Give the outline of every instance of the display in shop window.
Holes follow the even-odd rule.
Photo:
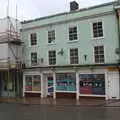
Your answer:
[[[25,82],[26,86],[25,87],[25,91],[32,91],[32,76],[26,76],[25,78]]]
[[[54,77],[50,76],[48,78],[48,94],[53,93],[53,78]]]
[[[80,94],[86,94],[101,95],[105,95],[105,75],[103,74],[81,74],[79,75],[80,81],[79,85],[80,87],[79,86]]]
[[[76,77],[75,73],[57,73],[56,76],[56,90],[61,91],[76,91]]]
[[[41,91],[41,80],[39,75],[35,75],[34,74],[33,79],[32,91]]]

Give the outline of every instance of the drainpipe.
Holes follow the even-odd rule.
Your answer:
[[[119,45],[118,45],[119,47],[118,47],[117,53],[118,53],[119,59],[118,59],[118,69],[119,69],[119,89],[120,89],[120,9],[115,10],[118,11],[116,12],[117,13],[118,37],[119,40],[118,43]],[[119,93],[119,99],[120,99],[120,93]],[[120,91],[120,90],[119,90]]]

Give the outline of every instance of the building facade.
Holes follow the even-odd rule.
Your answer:
[[[20,39],[20,34],[19,29],[17,29],[16,25],[20,26],[16,20],[15,19],[8,16],[2,19],[0,19],[0,27],[1,25],[0,32],[0,97],[13,97],[20,96],[20,94],[22,90],[22,69],[20,67],[21,62],[22,58],[22,49]]]
[[[23,73],[23,96],[40,96],[41,98],[46,97],[50,95],[54,98],[65,97],[72,97],[78,99],[82,96],[99,97],[105,98],[106,100],[111,99],[120,99],[119,66],[119,56],[118,52],[119,46],[119,38],[118,31],[119,33],[118,21],[118,17],[116,11],[117,2],[113,2],[109,3],[82,9],[71,9],[70,12],[58,14],[32,20],[22,22],[21,36],[21,40],[24,42],[23,53],[24,72]]]

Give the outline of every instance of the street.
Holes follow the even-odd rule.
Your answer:
[[[89,107],[71,106],[64,106],[46,105],[28,105],[13,103],[0,103],[0,120],[119,120],[120,118],[120,107]]]

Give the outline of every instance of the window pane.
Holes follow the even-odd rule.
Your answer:
[[[69,28],[69,40],[77,40],[78,39],[77,36],[77,27],[71,27],[73,28]]]
[[[51,65],[55,65],[56,63],[56,51],[49,51],[49,64]]]
[[[99,37],[103,37],[103,31],[102,22],[95,22],[97,23],[93,23],[93,37],[96,37],[94,38]]]
[[[32,76],[25,76],[25,82],[26,86],[25,87],[25,91],[32,91]]]
[[[48,31],[48,43],[56,42],[55,41],[55,30],[51,30],[53,31]]]
[[[75,49],[70,49],[70,64],[78,64],[78,48],[73,48]]]
[[[104,62],[104,47],[102,46],[98,46],[94,47],[94,52],[95,62],[98,63]]]
[[[36,64],[37,62],[37,53],[31,53],[31,62],[32,64]]]
[[[33,78],[33,82],[32,91],[41,91],[41,80],[39,75],[34,75]]]
[[[30,40],[31,38],[31,45],[36,45],[37,43],[37,37],[36,33],[32,33],[31,36]]]

